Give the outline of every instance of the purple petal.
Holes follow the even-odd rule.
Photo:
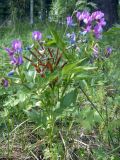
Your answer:
[[[13,70],[9,72],[8,75],[8,76],[12,76],[14,74],[14,70]]]
[[[13,56],[14,55],[14,51],[13,50],[9,48],[5,48],[5,49],[7,52],[9,56]]]
[[[106,22],[104,18],[103,18],[101,19],[100,20],[99,25],[104,26],[106,25]]]
[[[38,31],[34,31],[32,34],[32,38],[36,41],[38,41],[42,39],[42,33]]]
[[[23,59],[21,54],[18,58],[18,65],[21,65],[23,63]]]
[[[81,12],[77,12],[76,15],[76,16],[78,20],[81,14]]]
[[[96,11],[92,13],[91,18],[94,20],[98,20],[104,17],[104,13],[100,11]]]
[[[91,30],[91,26],[88,25],[84,30],[83,33],[84,36],[85,34],[90,32]]]
[[[111,47],[107,47],[106,50],[106,55],[105,55],[107,59],[111,54],[112,52],[112,48]]]
[[[11,59],[10,63],[14,65],[16,65],[18,62],[17,58],[15,56],[11,56],[10,59]]]
[[[14,51],[15,49],[15,52],[20,52],[22,49],[22,42],[19,40],[13,40],[12,43],[12,47]]]
[[[5,88],[8,87],[8,80],[6,79],[2,79],[2,84]]]
[[[72,26],[73,23],[72,16],[68,16],[67,19],[67,26]]]

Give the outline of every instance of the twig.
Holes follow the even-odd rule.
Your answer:
[[[89,145],[81,141],[74,139],[75,142],[78,142],[83,145],[87,148],[89,148]]]
[[[28,119],[24,121],[23,122],[16,126],[17,127],[13,129],[10,133],[11,134],[16,130],[22,126],[22,125],[28,121]]]
[[[36,160],[40,160],[39,159],[31,150],[30,152],[34,157]]]
[[[67,151],[66,145],[63,137],[61,131],[59,131],[60,137],[62,141],[64,146],[65,152]]]

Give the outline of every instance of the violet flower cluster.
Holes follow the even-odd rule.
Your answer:
[[[22,42],[19,40],[14,40],[13,39],[11,48],[7,48],[5,49],[7,52],[10,60],[10,64],[13,66],[13,70],[8,73],[8,77],[9,76],[13,75],[16,68],[23,63],[22,50]]]
[[[8,76],[12,76],[14,73],[17,67],[18,67],[23,64],[23,58],[22,51],[23,51],[22,47],[22,43],[21,41],[16,39],[17,40],[13,40],[10,48],[5,48],[5,52],[6,51],[8,55],[10,60],[10,64],[12,65],[12,69],[8,74]],[[38,31],[34,31],[32,34],[32,39],[35,41],[39,42],[42,38],[42,33]],[[1,82],[1,83],[4,88],[8,87],[9,82],[8,81],[6,78],[3,78]],[[31,47],[27,47],[28,50],[31,50]]]
[[[72,16],[69,16],[66,18],[67,22],[67,26],[72,26],[73,24]]]
[[[72,34],[68,33],[67,32],[66,36],[70,41],[69,40],[70,44],[70,45],[75,44],[76,40],[76,36],[74,32],[70,33]]]
[[[93,32],[96,38],[98,39],[102,37],[102,34],[103,28],[106,24],[105,18],[104,17],[104,13],[103,13],[100,11],[96,11],[91,14],[87,11],[82,11],[84,12],[77,12],[76,14],[77,22],[78,20],[79,24],[82,24],[83,29],[82,34],[85,35],[86,33]],[[71,26],[73,22],[72,17],[68,16],[70,17],[67,17],[67,26]]]
[[[1,83],[4,88],[7,88],[8,86],[8,80],[4,78],[3,78]]]
[[[110,46],[105,48],[101,50],[100,49],[98,45],[99,44],[95,44],[92,49],[93,50],[92,57],[90,60],[91,63],[95,62],[93,61],[99,59],[100,60],[104,60],[105,58],[109,58],[112,53],[113,50],[111,46],[110,48]]]

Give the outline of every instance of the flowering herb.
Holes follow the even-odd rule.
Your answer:
[[[43,78],[45,77],[46,72],[48,72],[52,73],[58,66],[62,57],[62,54],[60,54],[58,48],[56,52],[54,49],[49,48],[45,49],[42,43],[39,43],[38,39],[40,38],[36,38],[39,34],[41,32],[37,31],[38,35],[35,37],[34,37],[34,41],[36,39],[38,42],[38,46],[32,45],[32,49],[30,46],[28,50],[29,51],[31,55],[32,54],[34,59],[29,59],[28,57],[24,56],[24,58],[30,62],[33,67],[35,67],[35,69],[39,75]],[[33,38],[33,34],[35,36],[36,35],[36,31],[34,31],[32,35]],[[65,66],[64,65],[63,63],[61,67]]]
[[[38,31],[34,31],[32,34],[32,36],[33,40],[38,41],[42,39],[42,33]]]
[[[74,32],[72,34],[68,33],[66,34],[67,38],[69,38],[70,45],[71,44],[75,44],[76,40],[76,36]]]
[[[67,26],[72,26],[73,23],[72,16],[69,16],[65,19],[67,19]]]
[[[23,63],[22,48],[22,42],[19,40],[13,40],[12,43],[11,48],[5,48],[5,49],[7,52],[10,60],[10,64],[13,65],[13,70],[8,73],[8,76],[12,76],[14,73],[14,69],[16,68]]]
[[[97,39],[98,39],[102,38],[102,34],[103,28],[106,24],[104,17],[104,13],[103,13],[100,11],[96,11],[91,14],[87,11],[79,12],[79,10],[76,14],[76,17],[80,25],[81,24],[82,24],[83,30],[83,35],[85,35],[87,33],[92,32]],[[71,16],[67,17],[67,25],[69,26],[73,23],[70,17]]]
[[[8,75],[9,77],[15,74],[13,73],[16,71],[13,70],[9,72]]]
[[[112,48],[111,47],[107,47],[105,53],[106,58],[107,58],[111,55],[112,51]]]
[[[2,83],[1,83],[3,87],[6,87],[4,88],[8,87],[8,80],[4,78],[2,79]]]
[[[12,45],[12,50],[13,48],[14,52],[18,52],[18,53],[22,52],[22,42],[19,40],[13,40]]]
[[[91,16],[92,18],[92,20],[99,20],[104,17],[104,13],[100,11],[96,11],[94,12],[93,12]]]

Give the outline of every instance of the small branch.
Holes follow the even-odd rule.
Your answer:
[[[89,145],[81,141],[74,139],[74,141],[79,143],[83,145],[87,148],[89,148]]]
[[[40,160],[39,159],[31,150],[30,152],[36,160]]]

